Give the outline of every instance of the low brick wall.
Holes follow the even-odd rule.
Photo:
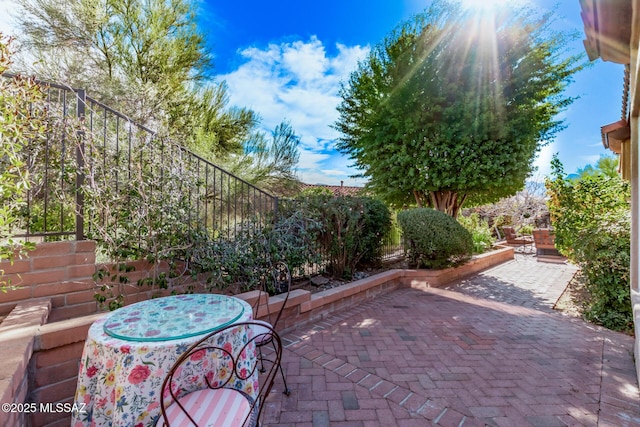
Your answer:
[[[51,300],[51,311],[48,321],[52,322],[79,317],[100,312],[95,296],[100,284],[95,282],[93,276],[97,270],[103,268],[110,272],[116,271],[111,264],[96,264],[96,245],[94,241],[65,241],[63,242],[41,243],[25,257],[16,259],[13,264],[5,260],[0,263],[0,270],[4,270],[6,280],[18,288],[5,293],[0,293],[0,315],[9,313],[17,304],[36,298],[46,297]],[[172,290],[182,291],[188,288],[195,293],[203,291],[202,281],[195,281],[188,277],[182,278],[180,286],[174,286],[170,289],[160,289],[136,285],[137,281],[149,276],[151,271],[156,267],[158,272],[166,272],[170,269],[165,263],[155,266],[148,262],[143,260],[126,263],[134,269],[120,275],[127,276],[129,283],[116,290],[116,294],[121,290],[125,296],[125,305],[148,299],[154,296],[165,296],[170,294]]]
[[[40,327],[46,323],[51,309],[51,303],[49,299],[36,299],[19,305],[5,318],[0,326],[0,385],[0,402],[19,405],[10,407],[10,411],[0,410],[0,426],[12,427],[28,425],[28,413],[20,405],[28,401],[28,392],[31,387],[30,381],[31,377],[29,367],[34,351],[34,339],[38,332]]]
[[[52,312],[49,318],[50,322],[66,318],[78,317],[96,312],[97,308],[93,295],[95,286],[92,277],[95,271],[95,241],[67,241],[65,242],[41,243],[24,258],[15,260],[12,266],[7,260],[0,263],[0,269],[4,270],[6,276],[17,289],[6,293],[0,293],[0,315],[10,312],[18,303],[41,297],[50,298],[51,302]]]
[[[45,324],[51,311],[52,301],[60,296],[17,304],[16,308],[0,327],[0,357],[3,362],[0,372],[0,394],[3,402],[72,403],[75,392],[79,362],[88,330],[91,324],[105,313],[96,313],[76,318]],[[291,331],[309,322],[317,322],[338,311],[369,300],[400,287],[419,287],[440,286],[514,258],[514,248],[504,248],[489,254],[476,257],[465,266],[437,271],[417,270],[392,270],[325,291],[313,294],[304,290],[292,290],[278,327],[281,332]],[[29,425],[38,426],[69,426],[70,413],[38,411],[32,414],[0,414],[0,425],[9,427]],[[267,311],[274,313],[282,306],[283,296],[275,296],[268,299],[269,308],[263,307],[255,318],[265,318]],[[252,305],[259,298],[266,300],[266,294],[253,291],[237,296]]]
[[[403,286],[420,287],[428,286],[437,287],[445,285],[491,267],[505,262],[514,258],[514,247],[502,247],[495,251],[474,256],[474,257],[463,265],[454,268],[450,268],[439,270],[405,270],[402,278]]]
[[[390,270],[385,272],[343,285],[335,288],[309,295],[308,300],[303,302],[295,313],[289,314],[284,320],[283,331],[291,330],[301,325],[311,322],[318,322],[335,312],[372,299],[379,295],[388,293],[402,286],[402,277],[404,270]]]
[[[399,269],[391,270],[318,293],[299,296],[301,303],[298,307],[288,303],[291,308],[284,312],[283,325],[279,325],[280,330],[286,332],[309,322],[316,322],[323,319],[332,313],[346,308],[350,306],[370,300],[381,294],[388,293],[400,287],[422,288],[427,287],[439,287],[508,261],[514,258],[514,249],[510,247],[502,247],[495,251],[475,256],[462,266],[438,270],[405,270]]]
[[[74,399],[79,368],[79,363],[90,324],[106,313],[100,313],[49,324],[42,326],[34,337],[34,353],[29,365],[30,383],[28,398],[30,402],[58,404],[72,403]],[[57,412],[38,411],[29,417],[30,425],[35,426],[69,426],[71,414],[65,411]]]

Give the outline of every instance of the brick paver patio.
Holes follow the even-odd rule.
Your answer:
[[[634,339],[554,312],[550,309],[576,270],[568,265],[535,263],[535,258],[520,256],[515,260],[443,289],[401,289],[333,316],[318,324],[304,327],[283,337],[287,344],[283,364],[292,393],[289,397],[282,395],[282,384],[278,383],[268,402],[263,422],[267,425],[292,426],[549,426],[640,426],[640,403],[632,352]]]
[[[558,264],[543,262],[537,262],[537,258],[531,253],[524,254],[516,252],[514,261],[505,263],[458,282],[447,285],[443,289],[453,290],[467,294],[493,300],[549,312],[553,312],[553,307],[578,269],[570,264]]]

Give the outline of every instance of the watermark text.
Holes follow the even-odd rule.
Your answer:
[[[64,403],[60,402],[56,403],[37,403],[34,402],[30,403],[2,403],[1,408],[2,412],[7,413],[86,413],[85,407],[87,405],[83,403],[69,403],[71,402]]]

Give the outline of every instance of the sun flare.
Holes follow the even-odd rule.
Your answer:
[[[461,4],[465,9],[469,9],[474,10],[480,12],[487,12],[495,10],[508,5],[508,4],[512,4],[515,2],[512,0],[459,0]]]

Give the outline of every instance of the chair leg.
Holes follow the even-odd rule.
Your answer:
[[[287,396],[289,396],[291,392],[287,384],[285,375],[281,363],[278,368],[281,374],[283,381],[284,385],[284,389],[283,393]],[[260,359],[261,366],[259,372],[263,374],[266,370],[264,367],[264,356],[263,356],[261,347],[258,347],[258,356]]]
[[[281,364],[279,367],[279,368],[283,381],[284,385],[284,389],[283,393],[287,396],[289,396],[291,392],[290,391],[286,382],[286,380],[282,366]]]
[[[284,389],[283,393],[287,396],[289,396],[291,392],[287,384],[282,364],[280,364],[278,368],[280,371],[283,381],[284,385]]]
[[[266,370],[264,366],[264,356],[263,356],[261,347],[258,347],[258,356],[260,360],[260,364],[261,364],[259,371],[260,373],[264,373]]]
[[[284,389],[283,394],[286,394],[284,395],[289,396],[291,392],[287,384],[283,368],[281,363],[278,367],[278,368],[280,371],[283,381],[284,385]]]

